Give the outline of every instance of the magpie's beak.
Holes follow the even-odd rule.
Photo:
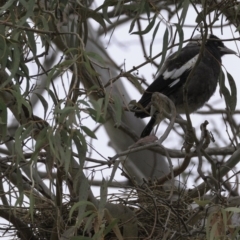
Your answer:
[[[222,55],[229,54],[238,54],[236,52],[230,49],[225,46],[223,47],[219,47],[219,49]]]

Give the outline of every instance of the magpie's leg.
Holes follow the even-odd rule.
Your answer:
[[[157,117],[157,113],[155,112],[146,126],[142,132],[140,138],[143,138],[149,135],[151,134],[149,133],[151,133],[153,129],[156,124]]]

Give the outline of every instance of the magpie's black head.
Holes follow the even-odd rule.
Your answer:
[[[221,57],[226,54],[236,54],[236,52],[226,47],[221,40],[216,36],[212,34],[208,34],[206,43],[205,45],[210,51],[215,52],[215,54],[219,53]],[[193,41],[190,42],[190,44],[194,44],[195,41],[195,44],[202,44],[202,38],[201,34],[199,34],[193,37]]]
[[[220,39],[214,35],[210,34],[209,36],[208,34],[208,39],[206,45],[208,45],[213,48],[213,47],[218,49],[218,52],[219,50],[221,56],[222,56],[226,54],[236,54],[236,52],[226,47]]]

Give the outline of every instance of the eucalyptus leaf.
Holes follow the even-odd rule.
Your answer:
[[[228,71],[227,73],[226,71],[228,80],[230,87],[231,91],[231,95],[230,106],[229,106],[231,111],[234,112],[236,108],[237,102],[237,89],[236,84],[232,76]]]
[[[46,119],[46,115],[48,110],[48,103],[43,96],[35,92],[35,93],[40,101],[44,109],[44,119]]]
[[[92,138],[97,139],[97,138],[94,132],[89,129],[89,128],[85,126],[81,126],[81,128],[88,136]]]
[[[131,33],[134,34],[143,35],[148,33],[149,32],[150,32],[154,25],[157,17],[157,15],[156,13],[150,22],[147,26],[143,31],[138,31]]]
[[[168,28],[166,28],[163,39],[162,55],[161,61],[158,67],[158,71],[160,70],[165,60],[167,52],[168,46],[169,37],[169,33]]]
[[[115,121],[116,126],[119,126],[121,124],[122,114],[122,105],[121,100],[119,96],[113,95],[114,102],[115,118],[116,123]]]
[[[155,38],[159,28],[161,21],[159,21],[156,26],[153,32],[152,39],[150,46],[150,57],[152,57],[152,49]]]

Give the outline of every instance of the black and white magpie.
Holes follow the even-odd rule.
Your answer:
[[[181,49],[180,53],[174,53],[167,58],[162,68],[160,69],[158,77],[152,83],[145,91],[141,98],[138,102],[143,108],[137,107],[133,110],[138,110],[134,113],[136,117],[144,118],[150,116],[150,105],[152,94],[156,92],[162,93],[172,100],[176,107],[177,113],[184,113],[185,111],[183,99],[183,86],[187,79],[199,56],[202,42],[202,38],[200,34],[194,37],[186,46]],[[221,57],[226,54],[236,54],[234,51],[226,47],[220,39],[214,35],[208,34],[203,53],[200,60],[188,82],[187,89],[187,97],[189,112],[191,113],[202,107],[210,98],[212,96],[216,89],[221,68]],[[157,112],[152,114],[151,119],[144,129],[141,135],[141,138],[149,135],[157,123]],[[145,107],[145,112],[140,110]]]

